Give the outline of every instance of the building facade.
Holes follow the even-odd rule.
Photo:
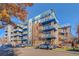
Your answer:
[[[33,45],[36,45],[34,46],[44,43],[48,43],[52,45],[57,45],[58,43],[58,22],[55,15],[54,11],[51,9],[39,15],[32,19],[34,20],[31,22],[33,22],[32,25],[32,39]]]
[[[23,24],[16,24],[18,25],[14,28],[13,32],[14,30],[14,40],[13,40],[16,44],[20,44],[22,41],[23,35],[22,37],[23,29]]]
[[[71,38],[72,40],[71,31],[71,26],[70,25],[60,26],[60,25],[56,17],[55,12],[51,9],[47,11],[42,13],[39,15],[33,18],[31,22],[32,22],[32,32],[31,30],[32,34],[32,45],[35,46],[45,43],[47,43],[53,46],[57,46],[62,47],[64,44],[65,43],[66,46],[66,43],[64,42],[68,41],[70,42],[71,40],[72,42]]]
[[[62,47],[64,45],[69,45],[69,42],[70,44],[72,40],[71,31],[71,26],[70,25],[66,25],[59,28],[59,34],[58,32],[59,38],[59,47]]]
[[[23,30],[22,37],[23,35],[22,42],[23,43],[24,43],[28,44],[28,40],[29,42],[28,37],[28,20],[26,20],[23,25]]]
[[[9,43],[14,39],[13,35],[14,37],[13,31],[14,29],[12,25],[8,24],[7,26],[6,24],[5,31],[5,36],[4,34],[5,40],[6,38],[8,43]]]
[[[7,36],[8,38],[6,39],[9,39],[9,43],[11,39],[12,40],[17,44],[18,43],[19,44],[20,43],[24,43],[29,44],[33,46],[35,46],[46,43],[52,45],[53,46],[57,46],[62,47],[63,46],[65,41],[67,40],[67,41],[71,39],[71,26],[69,25],[64,26],[60,26],[60,25],[56,17],[55,13],[53,9],[49,9],[51,10],[46,10],[48,11],[44,12],[33,18],[25,21],[24,23],[18,24],[17,25],[15,28],[11,28],[9,24],[8,27],[9,25],[9,30],[8,30],[5,32],[8,33]],[[6,32],[8,31],[10,32]]]
[[[15,45],[18,44],[24,43],[28,44],[28,23],[26,21],[25,23],[21,23],[17,24],[14,28],[12,25],[7,25],[5,29],[5,36],[4,36],[8,41],[9,42]]]

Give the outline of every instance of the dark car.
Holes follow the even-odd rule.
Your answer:
[[[10,46],[9,48],[7,45],[3,45],[1,46],[0,47],[0,56],[9,56],[14,55],[13,52],[13,51]]]
[[[17,44],[16,47],[21,47],[21,44]]]
[[[26,47],[28,45],[26,44],[17,44],[16,47]]]
[[[52,50],[54,48],[49,44],[40,44],[40,45],[35,48],[38,49],[36,48],[42,49],[48,49]]]
[[[13,48],[12,44],[7,44],[4,46],[11,48]]]
[[[0,47],[5,49],[6,48],[13,48],[12,44],[6,44],[4,45],[3,45]]]

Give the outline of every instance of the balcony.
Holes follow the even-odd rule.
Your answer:
[[[27,26],[24,26],[23,29],[28,28]]]
[[[22,37],[22,35],[14,35],[14,37]]]
[[[52,19],[44,19],[39,23],[42,25],[43,25],[47,24],[51,22],[55,22],[56,24],[56,20],[54,18]]]
[[[28,37],[27,36],[23,36],[23,39],[28,39]]]
[[[51,38],[52,39],[56,39],[56,36],[52,36],[51,34],[44,34],[46,35],[42,35],[41,38],[46,38],[47,39]]]
[[[67,37],[62,38],[65,40],[69,38]]]
[[[23,28],[23,32],[24,31],[28,30],[28,28]]]
[[[39,29],[43,32],[44,31],[49,31],[53,30],[56,31],[58,29],[54,26],[48,25],[50,26],[41,27],[41,29]]]
[[[15,33],[19,32],[23,33],[21,32],[23,31],[17,30],[13,32],[15,32]]]
[[[68,39],[68,37],[64,36],[60,36],[60,39],[63,40]]]
[[[28,32],[23,32],[23,34],[28,34]]]
[[[60,32],[61,35],[67,34],[67,32]]]
[[[27,36],[29,34],[24,34],[21,36]]]
[[[14,29],[14,32],[22,32],[22,29],[16,28],[18,29]]]

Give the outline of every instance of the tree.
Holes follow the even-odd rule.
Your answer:
[[[26,6],[27,7],[28,6],[32,6],[34,4],[30,3],[2,3],[4,4],[0,4],[0,20],[2,23],[2,25],[0,27],[1,29],[3,27],[3,23],[9,24],[13,24],[15,23],[11,22],[11,17],[14,16],[18,18],[23,21],[24,21],[27,16]]]

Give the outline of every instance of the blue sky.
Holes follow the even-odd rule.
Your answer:
[[[75,35],[76,35],[76,28],[79,23],[79,4],[66,4],[68,3],[64,4],[65,3],[61,4],[63,3],[57,4],[59,3],[55,4],[57,3],[47,3],[49,4],[45,3],[36,3],[38,4],[33,4],[33,6],[31,7],[27,7],[28,15],[28,19],[32,18],[47,10],[52,9],[54,9],[56,16],[60,24],[62,25],[66,24],[70,24],[72,28],[72,34]],[[3,36],[4,32],[4,30],[2,29],[0,29],[0,36]],[[14,22],[18,23],[21,21],[16,20]],[[17,19],[13,17],[12,19]]]

